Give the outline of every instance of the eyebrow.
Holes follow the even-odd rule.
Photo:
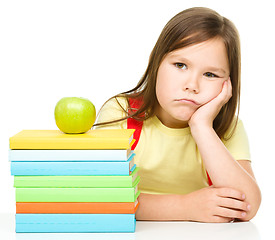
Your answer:
[[[168,55],[168,57],[175,58],[176,58],[183,63],[186,63],[190,65],[191,64],[192,66],[192,64],[188,59],[184,58],[180,55],[173,53],[172,53]],[[210,70],[208,71],[221,72],[225,74],[226,74],[226,72],[223,68],[219,68],[212,66],[206,66],[205,68]]]

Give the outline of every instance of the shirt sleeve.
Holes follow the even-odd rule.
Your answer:
[[[102,123],[117,120],[126,117],[127,113],[126,112],[128,107],[127,106],[128,104],[126,98],[118,97],[120,98],[113,98],[109,100],[103,105],[98,114],[96,123]],[[123,120],[118,122],[101,125],[94,127],[97,129],[101,129],[105,128],[112,129],[126,129],[127,127],[127,120]]]
[[[226,147],[231,154],[234,158],[236,160],[247,160],[251,161],[251,157],[250,152],[249,143],[247,135],[242,121],[240,119],[237,124],[236,128],[231,138],[228,140],[223,141]]]

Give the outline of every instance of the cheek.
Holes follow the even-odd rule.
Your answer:
[[[168,98],[169,98],[169,96],[173,91],[171,82],[169,80],[169,73],[168,75],[166,70],[162,68],[159,69],[156,82],[156,95],[159,101],[159,102],[163,101]]]
[[[161,79],[157,79],[156,86],[156,96],[158,101],[161,105],[165,103],[165,99],[167,99],[167,93],[168,95],[167,91],[164,90],[166,89],[165,82],[161,81]]]
[[[158,71],[156,83],[156,91],[157,95],[161,95],[166,96],[170,99],[175,97],[175,94],[180,87],[180,82],[179,80],[180,78],[177,72],[170,64],[165,61],[160,65],[160,66]]]
[[[210,101],[219,95],[222,89],[223,81],[218,81],[220,82],[214,82],[210,84],[208,84],[205,86],[204,87],[203,94],[204,92],[202,102],[204,102],[205,103]]]

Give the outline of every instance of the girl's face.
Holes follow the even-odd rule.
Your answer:
[[[156,115],[165,126],[172,128],[180,128],[187,127],[191,117],[197,109],[217,96],[221,92],[222,88],[223,82],[229,78],[229,67],[227,53],[222,38],[214,38],[198,44],[176,50],[167,54],[161,63],[158,71],[156,85],[156,94],[159,104],[157,108]]]

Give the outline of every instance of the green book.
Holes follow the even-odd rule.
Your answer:
[[[128,188],[16,188],[16,202],[135,202],[140,193],[137,187],[139,180],[134,187]]]
[[[14,187],[19,188],[130,188],[135,186],[140,180],[140,176],[137,175],[139,169],[137,166],[134,171],[128,176],[14,176]]]

